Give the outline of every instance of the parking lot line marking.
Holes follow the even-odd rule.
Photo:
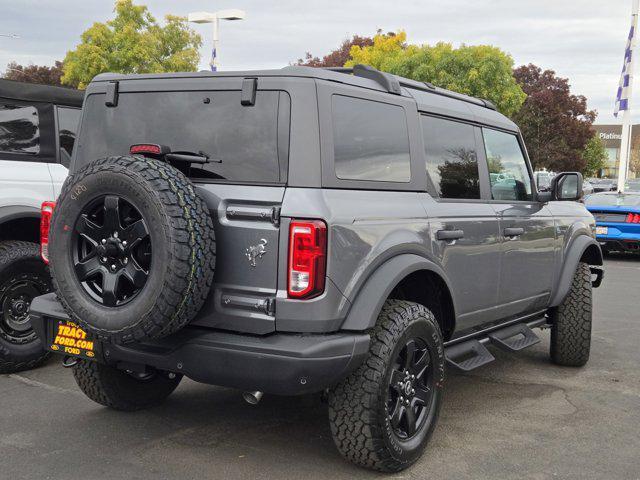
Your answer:
[[[81,392],[64,388],[51,385],[16,374],[11,374],[7,376],[24,384],[31,386],[42,388],[46,390],[61,393],[67,393],[84,396]]]

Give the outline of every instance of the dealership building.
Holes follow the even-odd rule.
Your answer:
[[[618,178],[618,168],[619,164],[622,135],[622,125],[592,125],[595,132],[604,143],[608,157],[607,162],[607,167],[601,170],[599,177],[614,178]],[[635,171],[634,167],[640,164],[640,124],[632,125],[631,152],[631,159],[629,171],[629,178],[640,177],[640,171]]]

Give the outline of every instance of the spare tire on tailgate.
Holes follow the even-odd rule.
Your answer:
[[[208,295],[212,282],[215,264],[215,240],[210,213],[190,182],[181,172],[161,161],[138,156],[120,156],[96,160],[67,178],[55,209],[51,225],[49,255],[54,286],[63,305],[78,324],[102,341],[113,343],[124,343],[162,337],[179,330],[197,314]]]

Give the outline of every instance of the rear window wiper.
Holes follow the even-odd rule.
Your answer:
[[[170,146],[148,143],[141,143],[139,144],[134,144],[130,146],[130,153],[134,155],[138,154],[162,160],[172,165],[186,175],[190,177],[192,173],[199,173],[198,177],[224,179],[224,177],[217,173],[208,171],[207,169],[192,167],[193,164],[202,165],[210,163],[215,163],[222,164],[222,158],[213,158],[208,154],[201,150],[197,152],[185,151],[171,151]]]
[[[192,164],[222,163],[222,159],[216,158],[211,158],[206,152],[200,151],[197,153],[185,151],[180,151],[176,152],[165,153],[164,158],[169,162],[176,162]]]

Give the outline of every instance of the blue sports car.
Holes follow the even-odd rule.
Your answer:
[[[612,250],[640,252],[640,192],[632,193],[602,192],[589,195],[584,198],[584,202],[588,210],[592,213],[596,220],[596,237],[605,251]]]

